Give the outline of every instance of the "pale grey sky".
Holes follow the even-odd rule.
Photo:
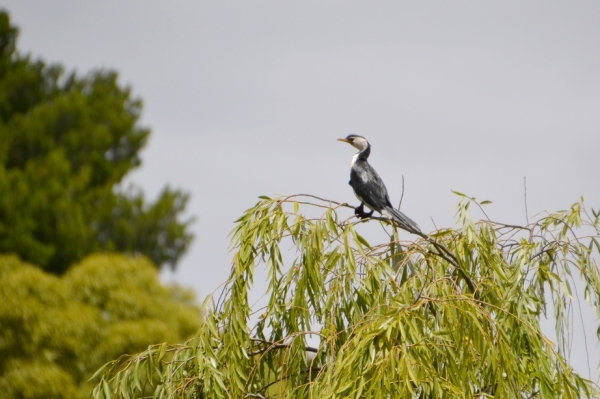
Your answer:
[[[153,129],[151,141],[142,155],[144,165],[129,178],[153,196],[167,183],[192,192],[189,213],[197,216],[196,241],[174,275],[163,276],[194,287],[202,297],[216,288],[229,274],[228,233],[241,212],[255,203],[258,195],[309,193],[340,201],[356,201],[347,182],[353,149],[335,140],[352,132],[366,136],[373,146],[371,161],[387,184],[394,204],[400,198],[402,173],[406,179],[403,210],[425,230],[453,224],[455,198],[450,189],[495,202],[487,210],[493,220],[524,224],[523,179],[526,175],[529,217],[540,211],[564,209],[584,195],[589,207],[600,208],[599,160],[600,142],[600,1],[584,1],[352,1],[232,1],[226,2],[137,0],[133,1],[3,0],[0,6],[7,9],[21,30],[19,49],[83,73],[98,67],[114,68],[144,101],[143,123]],[[596,335],[599,320],[589,311],[585,316],[592,374],[600,359]],[[575,339],[573,361],[587,377],[584,339]]]

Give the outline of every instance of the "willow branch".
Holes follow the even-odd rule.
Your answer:
[[[371,216],[367,219],[374,219],[392,224],[408,232],[419,236],[431,243],[439,252],[432,252],[432,254],[436,255],[447,261],[449,263],[457,270],[466,283],[473,294],[477,297],[476,286],[472,280],[459,264],[458,260],[450,250],[430,237],[426,234],[409,226],[398,223],[392,219],[384,217]]]

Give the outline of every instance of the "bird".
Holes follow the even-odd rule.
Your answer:
[[[395,208],[391,204],[386,186],[376,171],[367,161],[371,151],[371,147],[368,141],[363,137],[355,134],[351,134],[344,138],[339,138],[338,141],[348,143],[360,151],[352,157],[349,185],[353,188],[354,193],[360,202],[359,206],[355,208],[355,214],[362,219],[372,216],[375,211],[395,221],[398,225],[406,230],[421,232],[416,222]],[[372,211],[367,213],[363,210],[365,205]]]

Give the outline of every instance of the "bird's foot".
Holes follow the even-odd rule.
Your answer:
[[[364,204],[362,203],[357,207],[355,209],[355,215],[361,219],[364,219],[372,216],[374,211],[367,213],[364,210]]]
[[[356,216],[360,218],[361,217],[365,214],[364,209],[364,204],[362,203],[357,207],[355,208],[355,212],[354,212]]]
[[[374,212],[375,211],[370,211],[372,212],[364,213],[359,217],[362,219],[368,218],[372,216]]]

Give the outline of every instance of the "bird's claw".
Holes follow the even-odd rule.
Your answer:
[[[361,205],[355,208],[355,212],[354,212],[357,217],[361,219],[364,219],[372,216],[374,211],[367,213],[364,210],[364,204],[361,203]]]

